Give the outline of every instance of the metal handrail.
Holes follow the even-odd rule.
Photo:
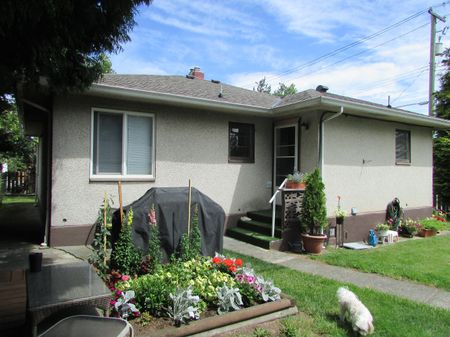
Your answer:
[[[269,201],[272,205],[272,237],[276,236],[275,235],[276,209],[276,202],[275,202],[277,194],[283,189],[287,181],[287,177],[278,188],[273,195]]]

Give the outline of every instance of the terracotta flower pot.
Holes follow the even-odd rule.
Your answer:
[[[421,229],[420,233],[419,231],[419,236],[423,237],[427,237],[436,236],[437,232],[435,229]]]
[[[318,254],[322,252],[324,242],[328,236],[324,235],[316,235],[302,234],[302,236],[303,246],[306,252],[309,253]]]
[[[305,189],[305,183],[303,182],[297,182],[287,181],[285,187],[288,189]]]

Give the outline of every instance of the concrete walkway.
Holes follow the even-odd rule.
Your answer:
[[[298,271],[320,276],[342,282],[350,283],[360,287],[367,287],[382,292],[433,306],[450,310],[450,292],[440,289],[408,281],[402,281],[370,273],[366,273],[347,268],[339,267],[312,260],[304,256],[287,252],[282,252],[260,248],[228,237],[224,237],[224,248],[230,250],[256,258],[266,262],[275,264],[290,268]]]

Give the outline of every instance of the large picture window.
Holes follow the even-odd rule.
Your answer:
[[[116,178],[130,178],[143,179],[154,178],[154,114],[135,113],[101,109],[92,109],[92,159],[91,178],[107,179]]]
[[[410,164],[411,162],[411,136],[410,131],[404,130],[396,130],[395,137],[396,164]]]
[[[254,163],[254,124],[249,124],[230,122],[229,125],[229,162],[244,163]]]

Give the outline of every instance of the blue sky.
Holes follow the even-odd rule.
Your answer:
[[[437,14],[450,16],[450,4],[444,5],[437,0],[380,1],[372,0],[347,1],[255,0],[229,1],[189,0],[154,0],[152,5],[140,7],[136,18],[137,24],[130,35],[132,41],[124,45],[121,53],[110,56],[116,73],[140,74],[186,75],[192,66],[200,66],[205,73],[205,79],[215,79],[230,84],[251,89],[255,86],[255,82],[265,77],[275,90],[280,82],[288,84],[294,83],[299,91],[315,87],[320,84],[328,86],[331,92],[386,104],[389,94],[393,106],[427,101],[430,27],[430,16],[426,11],[431,5]],[[373,38],[361,41],[365,37],[372,35],[407,18],[411,18]],[[361,42],[350,48],[317,60],[320,57],[357,41]],[[427,113],[427,105],[405,107],[414,112]],[[442,40],[447,47],[448,36],[443,35]],[[437,30],[442,31],[444,24],[438,23]]]

